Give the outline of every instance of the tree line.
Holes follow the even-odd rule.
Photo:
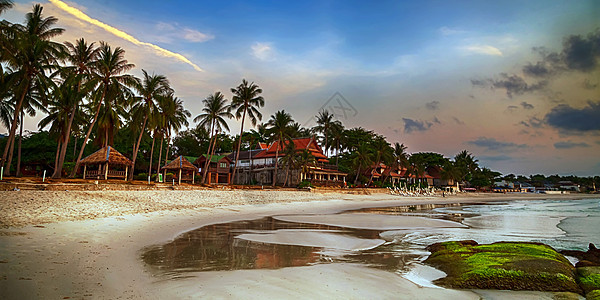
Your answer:
[[[71,178],[77,173],[81,159],[95,149],[112,146],[132,159],[135,172],[158,173],[161,165],[174,155],[196,156],[203,154],[207,156],[207,164],[216,153],[235,153],[234,179],[240,151],[257,148],[258,143],[279,142],[287,147],[276,150],[276,173],[281,162],[283,170],[303,168],[315,163],[313,156],[293,148],[294,144],[283,141],[301,137],[317,137],[325,153],[330,154],[330,163],[349,175],[353,184],[383,185],[389,175],[385,175],[377,181],[369,171],[374,166],[384,164],[395,169],[406,169],[405,175],[423,179],[428,167],[440,167],[443,178],[480,187],[490,186],[501,174],[479,166],[476,158],[466,150],[459,153],[452,159],[432,152],[408,154],[406,145],[399,143],[390,144],[384,136],[363,128],[347,128],[327,110],[320,111],[316,117],[316,125],[306,129],[284,110],[277,111],[264,123],[261,111],[265,104],[261,88],[255,83],[243,79],[240,84],[230,89],[232,96],[230,101],[222,92],[214,92],[203,100],[202,112],[193,119],[196,125],[186,130],[191,114],[176,95],[166,76],[149,72],[143,69],[141,78],[128,74],[135,66],[126,60],[124,50],[104,42],[89,42],[82,38],[72,42],[59,43],[52,40],[65,31],[57,26],[58,18],[43,15],[43,7],[37,4],[26,14],[24,24],[13,24],[5,20],[0,22],[0,121],[8,130],[8,136],[0,140],[3,151],[1,162],[6,176],[11,174],[13,167],[19,177],[23,160],[51,165],[53,178],[61,178],[68,167]],[[46,115],[39,123],[40,132],[32,134],[24,141],[23,121],[26,116],[35,116],[38,111]],[[231,118],[241,122],[239,134],[231,135],[228,122]],[[12,6],[12,1],[0,0],[0,14]],[[15,149],[17,153],[16,164],[12,162]],[[252,126],[250,130],[244,127],[249,120]],[[129,180],[135,175],[131,171]]]

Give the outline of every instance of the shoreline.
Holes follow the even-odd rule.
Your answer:
[[[94,192],[105,195],[82,199],[77,198],[91,192],[12,191],[0,192],[0,218],[5,226],[0,229],[0,293],[8,299],[19,298],[158,298],[170,296],[180,297],[208,295],[195,293],[189,287],[179,290],[148,273],[140,258],[141,250],[146,247],[171,241],[180,234],[206,225],[280,214],[313,214],[332,213],[359,208],[444,203],[471,203],[516,200],[595,198],[599,195],[524,195],[518,194],[476,195],[445,197],[403,197],[386,194],[356,195],[335,193],[317,193],[286,191],[167,191],[162,192],[150,191],[124,192],[127,196],[114,192]],[[395,274],[371,270],[366,273],[361,267],[344,265],[331,268],[321,266],[302,269],[307,279],[320,272],[334,276],[345,274],[336,282],[341,285],[363,283],[374,284],[368,276],[394,278],[403,283],[398,286],[390,287],[378,285],[360,287],[368,290],[394,293],[408,289],[416,293],[424,289]],[[253,285],[249,276],[268,276],[273,283],[279,277],[295,278],[289,267],[278,270],[218,272],[201,274],[206,282],[217,282],[224,276],[231,280],[230,284],[259,288]],[[79,213],[81,209],[107,209],[107,214],[88,215]],[[15,223],[20,226],[6,226],[7,214],[18,213]],[[452,294],[451,298],[462,298],[470,295],[451,290],[436,289]],[[42,223],[45,219],[39,216],[55,216],[60,213],[58,222]],[[228,297],[213,286],[213,296]],[[426,295],[442,296],[439,291],[427,291]],[[190,280],[181,280],[169,284],[183,285]],[[236,291],[230,285],[222,290],[231,293]],[[6,204],[17,203],[23,199],[28,199],[26,205]],[[8,193],[22,193],[19,199]],[[110,208],[119,208],[109,213]],[[315,289],[306,285],[304,289]],[[35,221],[24,224],[26,220]]]

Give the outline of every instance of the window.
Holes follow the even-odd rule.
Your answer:
[[[222,162],[220,164],[221,169],[222,168],[226,168],[227,166],[227,164]]]

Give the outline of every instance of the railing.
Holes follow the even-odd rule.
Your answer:
[[[345,186],[345,182],[344,181],[336,180],[320,180],[312,179],[310,181],[313,186],[333,187],[343,187]]]
[[[105,175],[105,171],[101,170],[87,170],[85,176],[87,178],[99,177],[103,178]],[[108,177],[125,177],[125,171],[113,170],[108,169]]]

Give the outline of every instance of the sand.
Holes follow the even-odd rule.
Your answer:
[[[331,264],[274,270],[249,270],[225,272],[203,272],[178,280],[165,281],[151,274],[141,261],[141,249],[148,246],[168,242],[183,232],[210,224],[257,218],[270,215],[302,215],[321,214],[365,207],[420,204],[425,203],[499,201],[507,199],[500,195],[435,198],[404,198],[392,195],[351,195],[339,193],[310,193],[302,191],[99,191],[88,192],[27,191],[0,191],[0,299],[126,299],[216,298],[336,298],[340,299],[375,298],[396,298],[400,295],[421,299],[460,299],[479,298],[474,292],[422,287],[396,274],[352,264]],[[531,194],[530,199],[540,199]]]

